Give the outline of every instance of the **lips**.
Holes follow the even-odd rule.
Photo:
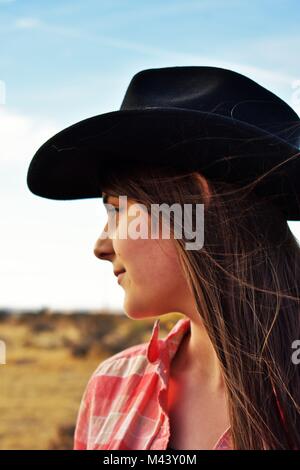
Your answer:
[[[121,274],[125,272],[125,269],[121,269],[119,270],[114,270],[114,274],[117,278],[119,275],[120,274]]]
[[[125,271],[121,272],[118,274],[118,282],[120,285],[120,283],[123,278],[125,274]]]

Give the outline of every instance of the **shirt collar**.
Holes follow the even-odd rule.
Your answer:
[[[184,336],[188,330],[190,330],[191,323],[190,319],[186,318],[180,319],[174,326],[164,339],[159,339],[160,321],[159,317],[155,322],[147,349],[147,358],[150,363],[154,363],[160,359],[162,349],[167,350],[170,361],[172,360]]]

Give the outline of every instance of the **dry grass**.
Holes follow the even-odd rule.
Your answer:
[[[155,319],[139,321],[129,319],[123,315],[97,314],[58,314],[42,312],[38,314],[8,315],[0,316],[0,338],[7,343],[7,364],[0,366],[1,379],[0,384],[0,449],[72,449],[74,427],[79,404],[86,384],[91,374],[102,360],[123,349],[132,345],[148,341]],[[162,316],[160,337],[164,336],[182,316],[175,314]]]

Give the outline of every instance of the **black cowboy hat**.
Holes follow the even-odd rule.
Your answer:
[[[271,196],[288,220],[300,220],[300,119],[290,106],[277,96],[251,79],[236,72],[218,67],[198,66],[180,66],[143,70],[133,76],[119,110],[94,116],[76,123],[59,132],[43,144],[35,154],[28,169],[27,182],[29,189],[35,194],[46,198],[62,200],[101,197],[101,180],[110,172],[115,172],[149,165],[199,171],[209,179],[224,181],[245,185],[260,175],[267,173],[257,186],[256,191],[263,196]]]

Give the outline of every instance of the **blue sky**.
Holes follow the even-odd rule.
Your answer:
[[[0,278],[2,289],[0,307],[38,307],[47,305],[54,308],[122,308],[123,290],[116,284],[110,264],[100,262],[92,255],[92,247],[103,225],[105,213],[100,200],[78,201],[51,201],[36,197],[27,190],[26,182],[27,167],[34,153],[45,140],[64,127],[91,116],[118,109],[130,80],[135,73],[146,68],[180,65],[213,65],[232,69],[247,75],[283,98],[300,114],[300,104],[294,89],[300,86],[300,66],[299,62],[300,40],[299,26],[300,3],[294,0],[252,1],[233,0],[165,1],[92,0],[52,1],[0,0],[0,79],[5,85],[5,98],[0,106],[0,198],[0,228],[2,232]],[[289,224],[295,234],[300,237],[299,222]]]
[[[135,72],[143,68],[199,61],[203,64],[209,61],[236,65],[248,68],[258,68],[274,74],[274,85],[288,98],[285,79],[297,78],[299,74],[299,62],[297,58],[300,48],[299,21],[300,2],[287,0],[257,1],[229,0],[165,1],[102,1],[89,0],[71,1],[6,1],[0,2],[1,64],[1,79],[7,83],[7,105],[26,113],[51,117],[60,123],[69,122],[120,106],[126,83]],[[266,76],[265,83],[271,85]]]

